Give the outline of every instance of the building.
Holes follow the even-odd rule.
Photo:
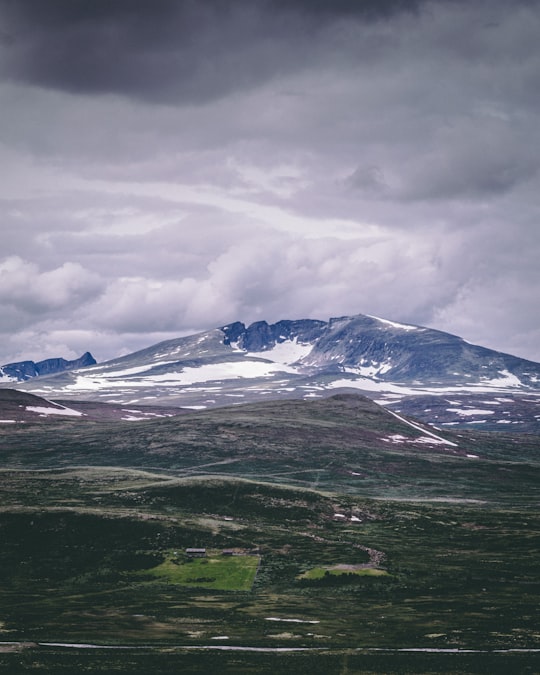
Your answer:
[[[186,548],[185,551],[186,555],[193,558],[197,557],[198,558],[206,557],[206,549],[204,548]]]

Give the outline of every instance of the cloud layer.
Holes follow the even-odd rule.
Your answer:
[[[241,320],[319,317],[363,312],[447,330],[484,345],[540,361],[539,264],[539,179],[540,5],[536,2],[385,1],[369,2],[166,0],[147,1],[0,0],[0,163],[8,169],[0,186],[2,210],[2,250],[0,254],[0,363],[23,358],[72,357],[89,348],[100,361],[168,337]]]

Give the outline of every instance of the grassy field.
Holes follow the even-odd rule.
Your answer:
[[[353,674],[372,675],[510,675],[536,675],[538,662],[525,653],[493,654],[450,653],[443,655],[428,653],[372,653],[361,650],[347,650],[339,652],[328,650],[310,652],[250,653],[204,650],[161,649],[105,650],[52,647],[41,647],[19,652],[0,653],[0,673],[19,675],[23,673],[53,673],[57,675],[70,675],[81,672],[167,675],[174,673],[205,675],[213,673],[260,675],[296,675],[307,673],[314,675],[349,675]]]
[[[3,437],[4,468],[0,475],[0,672],[98,672],[365,673],[540,673],[539,653],[540,645],[539,613],[540,599],[540,521],[535,480],[538,463],[532,438],[498,440],[489,434],[479,460],[423,449],[369,449],[359,429],[355,451],[351,427],[360,428],[360,412],[348,403],[320,423],[307,440],[300,436],[314,410],[309,406],[300,422],[276,416],[271,439],[263,440],[277,409],[270,407],[259,438],[249,409],[226,428],[237,439],[226,454],[223,445],[199,442],[200,455],[178,449],[174,461],[192,465],[190,471],[155,466],[98,466],[102,451],[84,466],[67,460],[90,456],[104,433],[96,428],[94,441],[74,437],[64,457],[54,436],[21,430],[18,458],[7,433]],[[278,425],[285,444],[279,455],[296,467],[290,484],[285,471],[277,476]],[[319,483],[298,480],[299,471],[316,471],[309,464],[320,467]],[[209,557],[187,562],[185,548],[206,548]],[[332,423],[338,449],[332,453],[326,431]],[[273,460],[264,482],[253,469]],[[151,425],[133,443],[135,458]],[[101,645],[103,649],[59,646],[55,643]],[[222,556],[223,548],[259,554]],[[258,648],[258,652],[223,651],[223,647]],[[345,432],[339,437],[338,419],[344,420]],[[276,649],[302,649],[307,651],[272,652]],[[243,468],[239,475],[232,475],[232,466]],[[347,473],[352,467],[366,479]],[[150,458],[160,465],[159,451]]]
[[[58,474],[15,472],[3,476],[2,491],[11,495],[11,503],[0,510],[0,578],[0,619],[3,639],[76,642],[201,644],[226,635],[231,643],[258,646],[410,648],[423,647],[477,649],[540,648],[537,618],[540,584],[536,572],[540,567],[540,517],[535,510],[462,503],[397,502],[336,495],[235,480],[194,480],[180,484],[129,472],[115,480],[104,470],[102,483],[96,470]],[[248,580],[252,579],[257,556],[218,557],[174,565],[172,553],[188,547],[258,549],[262,560],[252,590],[241,590],[222,566],[219,573],[205,570],[223,565],[250,565]],[[374,571],[368,574],[331,574],[309,579],[309,570],[331,568],[341,564]],[[361,521],[335,521],[335,512],[353,512]],[[29,507],[26,496],[37,481],[42,489],[33,491],[34,504]],[[228,503],[233,516],[220,513]],[[209,587],[214,583],[229,584],[229,588]],[[217,581],[187,582],[202,578],[213,578]],[[281,618],[283,622],[269,622],[268,617]]]
[[[313,580],[324,580],[328,582],[333,582],[333,579],[328,579],[328,577],[345,577],[344,581],[352,581],[348,576],[369,576],[373,577],[388,576],[387,570],[360,567],[360,568],[350,565],[343,565],[341,566],[315,567],[305,572],[299,576],[300,579]]]
[[[167,583],[190,587],[198,587],[226,591],[249,591],[253,585],[260,560],[259,556],[247,555],[224,556],[222,552],[214,551],[210,552],[203,558],[191,558],[175,551],[166,552],[165,560],[158,565],[144,571],[144,575]]]
[[[501,433],[459,432],[436,432],[454,445],[426,441],[426,434],[404,423],[373,402],[359,396],[343,395],[323,400],[274,402],[217,409],[149,422],[86,423],[82,425],[66,420],[56,425],[0,425],[1,467],[18,469],[44,469],[89,466],[125,467],[186,478],[213,476],[229,476],[356,495],[412,500],[446,498],[491,500],[495,494],[497,503],[527,505],[540,499],[540,464],[538,454],[538,437],[524,434],[515,437]]]

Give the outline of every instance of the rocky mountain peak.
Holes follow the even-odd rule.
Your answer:
[[[53,374],[69,370],[73,370],[94,365],[97,363],[91,353],[87,351],[79,358],[72,360],[67,360],[63,358],[51,358],[36,362],[29,360],[10,363],[0,366],[0,379],[6,379],[12,381],[25,381],[31,378]]]

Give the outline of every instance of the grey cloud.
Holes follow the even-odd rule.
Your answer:
[[[102,290],[102,284],[100,279],[96,274],[86,270],[78,263],[67,262],[55,269],[45,271],[41,271],[37,265],[15,256],[3,260],[0,264],[0,303],[5,306],[14,306],[19,311],[34,315],[58,310],[62,310],[96,296]]]
[[[47,3],[24,0],[3,5],[3,33],[10,38],[3,43],[3,72],[6,77],[72,92],[87,93],[118,93],[140,99],[164,101],[182,100],[199,102],[217,98],[228,91],[248,87],[278,72],[284,55],[298,53],[299,40],[295,46],[291,39],[294,29],[270,13],[260,12],[254,3],[242,2],[192,1],[125,2],[121,0],[89,2],[53,0]]]
[[[288,1],[233,2],[22,0],[0,3],[3,39],[1,70],[10,81],[0,87],[0,163],[8,168],[1,184],[2,256],[19,256],[28,288],[55,280],[59,305],[32,289],[3,295],[4,353],[47,357],[32,350],[37,341],[54,351],[65,346],[70,357],[89,348],[101,359],[172,336],[238,320],[297,318],[364,312],[460,332],[469,339],[539,357],[535,291],[538,286],[538,99],[540,6],[536,3],[426,1],[410,3]]]
[[[448,199],[456,197],[471,198],[499,197],[517,186],[534,178],[540,167],[540,162],[531,140],[538,135],[537,130],[525,129],[504,120],[485,118],[456,119],[453,123],[441,128],[425,149],[421,149],[404,170],[404,175],[396,191],[398,198],[411,199]]]
[[[119,0],[49,0],[45,3],[39,0],[3,0],[0,4],[0,24],[4,38],[0,43],[2,54],[1,71],[6,78],[76,93],[105,94],[115,93],[149,101],[179,101],[202,102],[215,99],[227,93],[255,86],[286,71],[310,66],[317,60],[321,39],[336,22],[340,31],[331,38],[338,50],[347,33],[346,22],[365,22],[384,21],[402,13],[416,13],[426,0],[313,1],[297,0],[156,0],[152,2]],[[356,48],[367,58],[377,47],[379,41],[357,41]]]
[[[0,331],[4,343],[18,340],[22,332],[43,321],[47,322],[56,317],[71,316],[81,307],[98,296],[104,288],[104,284],[97,274],[85,269],[80,264],[68,262],[54,269],[43,271],[36,264],[14,256],[0,261],[0,312],[1,318]],[[9,349],[5,343],[5,351]]]
[[[373,196],[382,197],[388,190],[388,185],[385,179],[384,173],[380,167],[372,165],[361,165],[349,176],[344,181],[347,186],[355,190],[358,190],[367,196]]]
[[[199,278],[182,275],[160,279],[150,276],[143,266],[138,271],[147,273],[127,278],[112,279],[105,293],[84,308],[85,318],[103,330],[145,333],[151,325],[153,330],[179,332],[190,326],[213,326],[239,319],[253,321],[262,318],[277,320],[301,315],[322,318],[333,314],[362,312],[375,313],[383,306],[387,314],[401,320],[408,316],[426,316],[427,307],[434,303],[433,288],[437,289],[437,304],[441,305],[452,297],[455,287],[442,278],[443,269],[437,262],[438,246],[430,242],[385,239],[381,241],[365,242],[343,241],[331,238],[306,240],[279,233],[253,233],[237,242],[232,237],[228,245],[205,266],[201,265]]]

